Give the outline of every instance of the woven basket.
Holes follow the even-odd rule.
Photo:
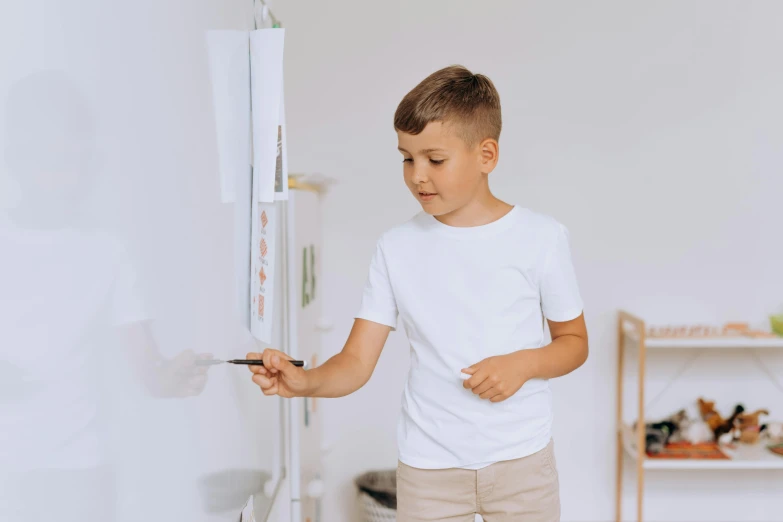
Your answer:
[[[396,522],[396,510],[384,506],[378,502],[369,495],[361,491],[358,496],[361,509],[362,517],[362,522]]]

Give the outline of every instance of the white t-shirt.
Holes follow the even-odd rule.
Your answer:
[[[491,463],[524,457],[545,448],[551,438],[552,404],[547,380],[529,380],[514,396],[497,404],[482,399],[462,387],[461,370],[486,358],[546,345],[544,318],[559,322],[575,319],[582,313],[582,302],[572,264],[567,229],[552,218],[516,206],[496,222],[476,227],[450,227],[424,213],[384,234],[376,246],[358,317],[395,328],[399,317],[411,345],[411,365],[402,400],[402,411],[398,426],[399,459],[409,466],[426,469],[464,468],[477,469]]]
[[[110,349],[112,327],[141,321],[146,318],[131,262],[120,242],[104,233],[75,229],[47,230],[26,230],[7,223],[0,223],[0,362],[0,471],[21,471],[40,468],[69,469],[97,467],[105,463],[104,442],[99,422],[102,376],[98,361],[103,352]]]

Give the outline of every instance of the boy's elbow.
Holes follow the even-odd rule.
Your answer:
[[[353,393],[364,387],[368,383],[374,372],[375,365],[371,364],[355,354],[351,353],[344,354],[349,358],[350,361],[348,374],[355,376],[354,384],[348,394]]]
[[[588,341],[586,337],[579,339],[581,340],[580,345],[580,354],[578,368],[585,364],[589,356],[589,345]]]

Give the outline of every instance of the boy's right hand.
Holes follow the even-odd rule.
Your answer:
[[[309,390],[309,381],[307,373],[303,368],[297,367],[290,363],[291,357],[277,350],[265,349],[263,353],[247,353],[247,359],[262,360],[264,366],[248,366],[253,375],[252,381],[259,386],[265,395],[277,395],[287,398],[306,396]]]

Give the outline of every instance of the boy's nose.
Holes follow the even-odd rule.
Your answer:
[[[428,177],[425,169],[420,168],[416,168],[413,173],[412,180],[414,184],[420,184],[424,183],[428,181]]]

